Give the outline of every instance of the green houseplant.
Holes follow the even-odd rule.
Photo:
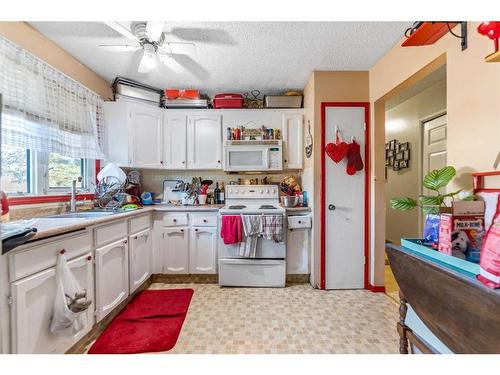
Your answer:
[[[456,174],[455,168],[451,166],[445,166],[444,168],[430,171],[423,179],[423,186],[431,191],[435,192],[435,195],[420,195],[417,200],[410,197],[400,197],[392,198],[390,202],[393,209],[404,211],[412,210],[419,206],[426,214],[431,214],[436,215],[450,207],[446,204],[447,198],[452,200],[463,191],[461,189],[450,193],[446,193],[442,194],[441,192],[453,178]],[[470,194],[460,198],[462,200],[474,200],[474,196]]]

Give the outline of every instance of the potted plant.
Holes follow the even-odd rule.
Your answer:
[[[462,189],[449,193],[441,193],[456,174],[455,168],[451,166],[445,166],[444,168],[430,171],[423,179],[423,186],[436,194],[430,195],[421,195],[416,199],[409,197],[400,197],[392,198],[390,202],[392,208],[401,211],[408,211],[420,207],[426,215],[426,223],[424,231],[424,238],[428,241],[433,242],[437,242],[438,235],[437,231],[439,222],[439,213],[445,212],[449,212],[451,208],[447,202],[455,200],[455,197],[459,195],[461,200],[474,200],[474,196],[470,193],[462,194]]]

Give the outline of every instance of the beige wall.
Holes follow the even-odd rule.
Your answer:
[[[385,202],[383,175],[384,107],[383,102],[377,101],[429,64],[443,55],[447,68],[448,160],[448,164],[455,166],[459,172],[450,189],[470,188],[471,182],[469,173],[473,171],[488,171],[493,169],[493,164],[500,147],[500,63],[484,63],[484,57],[493,51],[493,41],[478,34],[476,30],[478,23],[470,22],[468,26],[469,46],[466,51],[461,51],[459,40],[449,34],[430,46],[404,48],[396,44],[370,71],[370,100],[373,104],[372,120],[374,124],[372,136],[376,148],[372,154],[372,161],[376,164],[373,172],[373,178],[375,212],[372,237],[374,241],[372,251],[377,259],[374,271],[377,285],[382,285],[384,278],[383,260],[385,233],[385,214],[383,208],[375,204],[375,202]],[[461,32],[457,27],[456,32]]]
[[[40,33],[25,22],[0,22],[0,34],[33,54],[95,92],[101,96],[104,100],[112,98],[112,91],[108,82],[77,60],[67,52]]]
[[[395,171],[388,167],[386,186],[386,239],[398,244],[401,238],[416,238],[420,237],[419,224],[420,219],[418,210],[404,212],[393,210],[390,206],[390,198],[405,196],[416,198],[421,192],[422,128],[422,122],[446,111],[446,81],[444,80],[435,84],[387,111],[385,125],[386,133],[385,142],[396,139],[400,142],[410,142],[410,159],[409,168]]]
[[[319,271],[320,233],[320,224],[321,156],[323,149],[321,142],[321,102],[369,102],[369,90],[368,86],[369,82],[368,72],[360,71],[341,71],[337,72],[323,71],[314,71],[304,90],[305,124],[307,129],[307,122],[310,121],[314,139],[313,156],[305,161],[305,166],[302,178],[304,186],[304,190],[309,191],[311,198],[311,207],[313,208],[312,253],[313,260],[312,264],[315,271]],[[313,273],[313,283],[319,285],[319,272],[314,272]]]

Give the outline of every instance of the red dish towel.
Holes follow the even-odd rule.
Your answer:
[[[221,237],[226,245],[240,243],[242,240],[242,221],[240,216],[235,216],[223,215],[222,218],[221,233]]]

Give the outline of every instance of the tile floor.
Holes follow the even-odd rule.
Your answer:
[[[396,327],[398,316],[398,305],[384,294],[361,290],[339,291],[322,291],[314,289],[305,284],[293,285],[286,288],[222,288],[215,284],[171,284],[153,283],[150,289],[187,288],[194,288],[194,294],[177,345],[167,353],[217,353],[221,354],[296,353],[397,353],[399,348]]]

